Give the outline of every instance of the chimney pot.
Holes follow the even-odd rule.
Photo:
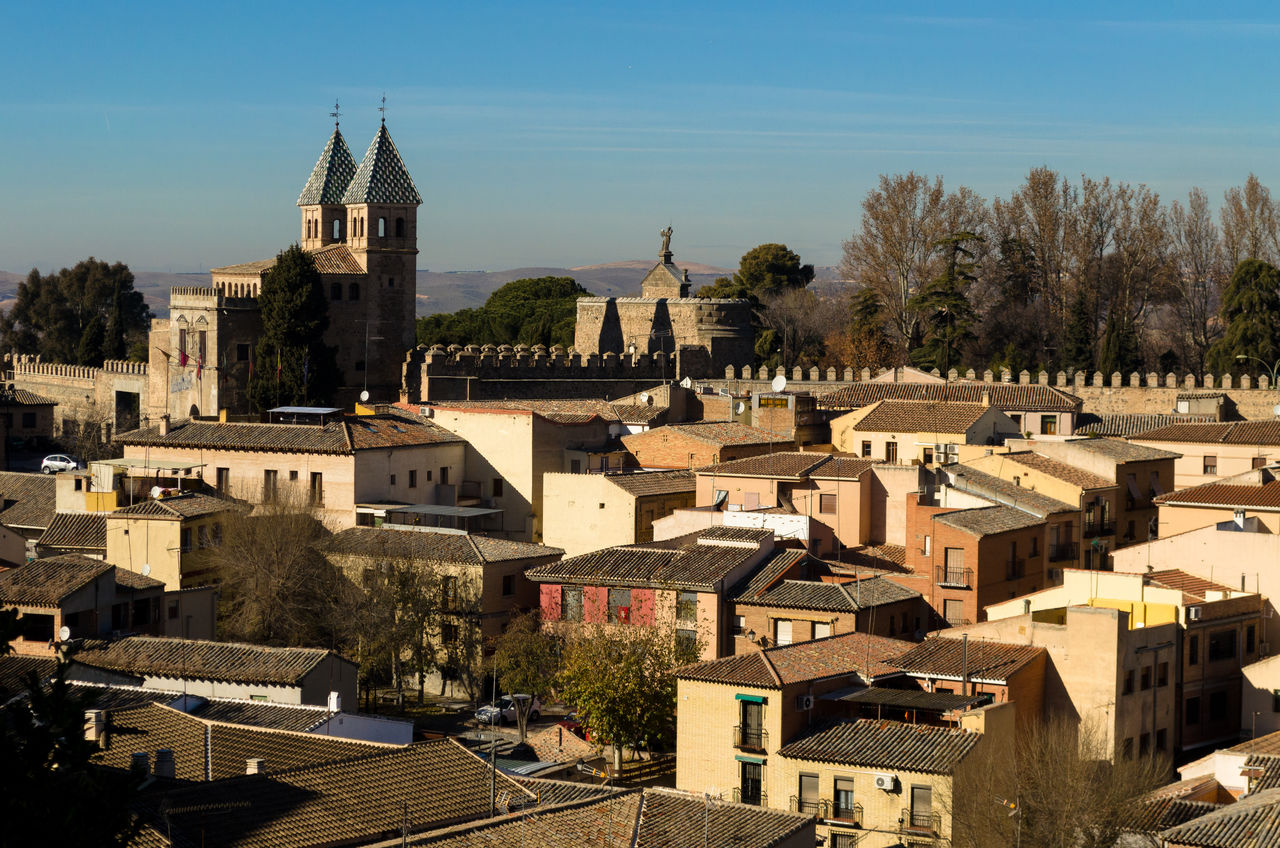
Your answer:
[[[261,758],[248,758],[246,761],[246,774],[262,774],[265,770],[265,760]]]
[[[153,769],[154,776],[158,778],[166,778],[173,779],[176,775],[176,770],[173,751],[167,748],[161,748],[156,751],[156,756]]]
[[[106,722],[106,713],[102,710],[88,710],[85,714],[85,740],[93,742],[101,742],[104,733]]]
[[[150,772],[150,761],[149,752],[134,752],[131,757],[131,771],[136,775],[145,777]]]
[[[168,435],[170,423],[170,416],[167,414],[159,416],[159,435],[163,436]]]

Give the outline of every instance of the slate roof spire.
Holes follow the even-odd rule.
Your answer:
[[[383,122],[340,202],[348,205],[372,203],[405,204],[420,205],[422,200],[404,163]]]
[[[341,204],[343,195],[346,191],[357,171],[356,162],[339,130],[335,119],[335,128],[297,201],[297,206],[332,205]]]

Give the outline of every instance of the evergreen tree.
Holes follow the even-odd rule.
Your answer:
[[[1251,359],[1240,362],[1237,356],[1254,357],[1266,363],[1275,363],[1280,357],[1280,270],[1264,261],[1249,259],[1238,264],[1222,297],[1219,316],[1226,328],[1223,336],[1212,347],[1207,358],[1209,368],[1221,373],[1255,369],[1259,364]]]
[[[481,307],[421,317],[417,320],[416,335],[419,344],[534,344],[573,346],[577,299],[591,294],[571,277],[544,277],[515,280],[496,289]]]
[[[801,289],[807,287],[815,277],[814,265],[802,264],[800,256],[782,244],[766,243],[753,248],[741,257],[739,269],[732,278],[722,277],[710,285],[698,290],[697,296],[707,298],[750,298],[757,304],[763,299],[781,294],[789,289]]]
[[[1072,301],[1062,357],[1063,365],[1070,370],[1089,372],[1094,369],[1095,358],[1096,325],[1084,288],[1080,287]]]
[[[259,298],[263,327],[254,358],[254,375],[249,387],[249,396],[255,407],[263,410],[282,405],[308,405],[327,402],[342,380],[336,364],[336,350],[322,341],[329,324],[328,305],[322,286],[322,279],[311,255],[295,244],[278,255],[276,262],[263,281]]]
[[[1100,371],[1109,378],[1111,374],[1118,372],[1123,376],[1141,370],[1143,364],[1138,336],[1132,324],[1119,310],[1113,309],[1107,315],[1099,364]]]
[[[960,362],[960,346],[976,338],[972,328],[975,320],[975,312],[967,297],[968,288],[976,279],[973,252],[967,245],[983,241],[981,237],[969,232],[959,232],[939,241],[939,249],[946,252],[947,259],[943,272],[912,299],[911,307],[924,315],[927,333],[924,343],[911,352],[912,362],[920,367],[935,368],[944,373]]]

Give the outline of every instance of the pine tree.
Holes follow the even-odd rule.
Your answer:
[[[295,244],[279,254],[275,264],[264,279],[259,297],[263,328],[255,353],[254,375],[249,387],[250,399],[259,411],[282,405],[306,405],[327,402],[342,380],[336,364],[336,349],[323,343],[323,336],[329,325],[328,303],[324,295],[321,276],[311,255]]]
[[[959,232],[940,241],[938,247],[947,252],[948,258],[943,272],[926,286],[912,301],[912,308],[924,314],[929,333],[923,344],[912,351],[911,358],[914,364],[924,367],[934,367],[945,373],[960,360],[960,347],[976,337],[972,329],[976,316],[967,296],[968,287],[976,280],[973,253],[966,245],[972,242],[982,241],[981,237],[969,232]]]
[[[1138,337],[1131,322],[1116,310],[1108,312],[1099,364],[1100,370],[1107,376],[1117,372],[1125,376],[1141,369],[1142,363]]]
[[[1226,327],[1223,337],[1213,345],[1207,358],[1209,368],[1220,373],[1254,370],[1258,364],[1253,358],[1269,363],[1280,361],[1280,270],[1261,260],[1249,259],[1238,264],[1223,295],[1220,310],[1221,321]],[[1239,355],[1247,358],[1244,363],[1238,360]]]

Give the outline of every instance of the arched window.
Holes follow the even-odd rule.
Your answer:
[[[359,300],[359,284],[354,282],[348,286],[348,300],[355,301]]]
[[[310,239],[312,235],[312,223],[309,218],[305,223],[305,238]]]
[[[342,285],[336,282],[331,285],[331,300],[336,301],[340,301],[342,298]]]
[[[395,224],[395,234],[397,238],[401,238],[405,237],[405,219],[402,217],[397,217]]]
[[[377,233],[379,238],[386,238],[386,217],[378,217],[378,228]]]
[[[333,240],[341,240],[341,220],[336,218],[333,220],[332,235]]]

